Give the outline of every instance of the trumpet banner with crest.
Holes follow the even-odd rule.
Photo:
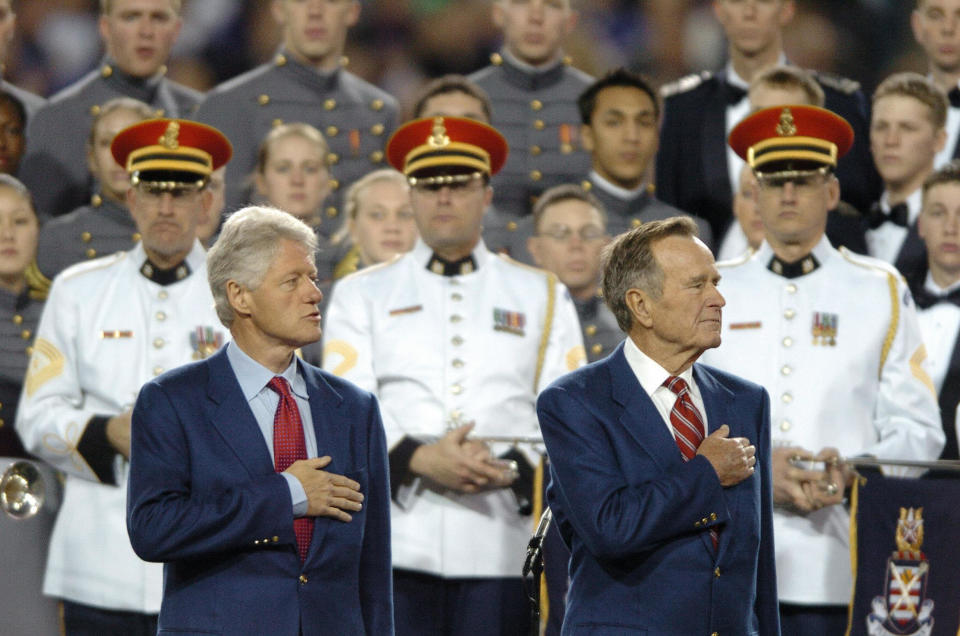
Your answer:
[[[854,488],[851,515],[851,554],[855,580],[847,636],[931,636],[960,634],[960,479],[911,479],[887,478],[872,472]]]

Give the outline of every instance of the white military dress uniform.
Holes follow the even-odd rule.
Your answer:
[[[126,531],[126,462],[116,454],[112,476],[117,485],[103,483],[77,447],[91,418],[116,415],[132,407],[142,384],[164,371],[198,358],[227,337],[213,309],[213,299],[208,285],[204,251],[197,241],[186,259],[183,279],[163,287],[140,272],[147,259],[141,244],[126,252],[71,266],[55,279],[38,328],[37,338],[15,424],[28,450],[67,474],[63,503],[52,536],[43,593],[96,607],[150,613],[159,613],[162,589],[162,564],[144,562],[134,555]]]
[[[540,437],[535,407],[536,394],[556,378],[584,363],[584,352],[574,305],[564,287],[550,274],[490,253],[481,241],[474,250],[475,271],[448,277],[427,270],[432,250],[420,240],[412,251],[388,263],[363,270],[338,282],[329,306],[325,331],[324,367],[378,395],[389,447],[393,448],[406,435],[425,442],[435,441],[456,425],[475,421],[474,437],[505,436]],[[452,492],[418,479],[400,488],[391,510],[393,565],[445,577],[517,577],[534,519],[518,515],[516,498],[508,488],[474,495]],[[491,452],[498,456],[509,448],[509,443],[493,443]],[[536,462],[537,454],[526,444],[527,457]]]
[[[809,256],[799,262],[800,274],[791,278],[774,273],[773,251],[765,242],[754,255],[719,265],[725,302],[721,347],[706,352],[700,360],[763,385],[770,394],[773,446],[799,446],[815,453],[826,447],[836,447],[842,456],[872,455],[877,457],[919,460],[936,460],[944,443],[935,393],[929,376],[915,309],[904,281],[892,267],[876,259],[836,250],[823,237]],[[849,603],[852,587],[849,547],[849,512],[844,506],[832,505],[806,515],[775,508],[776,561],[780,601],[791,603],[836,605]]]

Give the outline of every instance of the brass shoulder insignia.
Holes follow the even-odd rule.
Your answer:
[[[860,83],[855,80],[831,73],[815,71],[807,69],[822,86],[838,91],[847,95],[852,95],[861,89]]]
[[[673,82],[667,83],[660,88],[661,97],[666,98],[681,93],[690,91],[699,86],[706,81],[712,78],[713,73],[709,71],[701,71],[703,72],[687,75]]]

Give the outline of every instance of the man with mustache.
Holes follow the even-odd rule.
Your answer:
[[[111,148],[116,162],[127,167],[132,182],[125,199],[142,240],[129,251],[77,264],[63,271],[53,282],[39,325],[15,425],[27,449],[66,474],[66,490],[51,542],[43,593],[62,600],[65,634],[156,634],[161,597],[162,567],[143,562],[134,553],[126,533],[125,508],[130,449],[131,409],[142,384],[167,370],[213,353],[223,342],[206,277],[205,253],[194,232],[210,209],[212,196],[206,188],[211,173],[229,160],[231,149],[225,137],[213,128],[183,120],[153,119],[130,126],[115,136]]]

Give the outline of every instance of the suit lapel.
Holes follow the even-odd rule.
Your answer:
[[[917,269],[926,266],[926,245],[919,236],[916,221],[909,226],[907,235],[897,255],[894,265],[904,276],[909,277]]]
[[[623,408],[619,420],[629,434],[644,450],[662,471],[683,461],[673,437],[667,428],[660,413],[638,380],[626,360],[622,342],[613,355],[609,357],[606,363],[610,372],[613,400]]]
[[[720,385],[709,371],[701,365],[694,364],[693,373],[704,403],[708,425],[708,434],[715,431],[725,423],[730,429],[728,437],[746,437],[754,446],[757,442],[746,428],[741,417],[737,417],[733,407],[734,394],[728,389]],[[729,517],[734,518],[739,514],[739,508],[743,499],[741,495],[744,489],[737,486],[724,488],[724,499]],[[724,532],[722,527],[719,533],[719,547],[716,558],[721,558],[734,537],[732,529]],[[706,535],[706,541],[713,553],[713,549],[707,533],[701,533]]]
[[[349,451],[350,436],[345,432],[349,430],[349,425],[341,408],[342,398],[314,368],[298,360],[301,372],[306,381],[318,457],[330,455],[332,461],[322,470],[336,474],[343,475]],[[314,530],[307,558],[308,562],[319,554],[330,523],[322,522],[320,518],[314,525]],[[341,523],[333,519],[332,523]]]
[[[274,472],[274,464],[260,429],[243,394],[226,354],[225,346],[208,359],[210,374],[208,382],[208,396],[216,405],[210,422],[235,454],[240,462],[251,476],[258,476]]]

